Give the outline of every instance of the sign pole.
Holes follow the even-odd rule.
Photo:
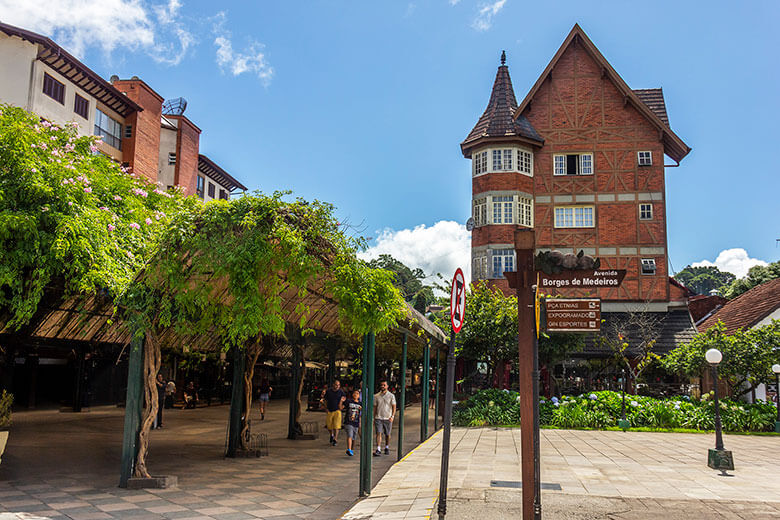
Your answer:
[[[444,406],[442,442],[441,471],[437,511],[439,520],[444,520],[446,513],[446,505],[451,432],[452,406],[454,390],[455,364],[455,335],[462,329],[465,313],[465,280],[462,270],[458,268],[452,281],[450,314],[451,318],[451,337],[447,354],[446,367],[445,399]]]

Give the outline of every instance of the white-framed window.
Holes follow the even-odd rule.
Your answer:
[[[555,228],[587,228],[594,227],[594,206],[563,206],[561,207],[556,207],[554,213],[554,224]]]
[[[473,159],[474,175],[479,175],[487,172],[487,159],[488,151],[483,151],[474,154]]]
[[[482,197],[473,200],[473,211],[474,225],[477,227],[482,226],[488,224],[487,206],[488,204],[487,197]]]
[[[482,279],[486,279],[488,274],[487,269],[487,256],[486,251],[485,253],[479,254],[474,257],[472,263],[472,279],[477,280]]]
[[[653,205],[650,203],[643,203],[639,205],[639,216],[640,220],[653,220]]]
[[[515,271],[515,251],[512,249],[496,249],[492,251],[492,278],[503,278],[503,272],[511,272]]]
[[[493,210],[492,214],[493,218],[492,224],[513,224],[514,222],[513,214],[514,198],[513,196],[493,196],[492,199]]]
[[[656,264],[655,259],[649,258],[641,258],[641,275],[656,275]]]
[[[638,151],[638,166],[652,166],[652,151]]]
[[[497,148],[477,152],[472,155],[473,175],[479,175],[487,173],[511,171],[525,174],[529,176],[533,176],[533,156],[531,152],[517,148]]]
[[[519,172],[529,175],[532,175],[532,154],[526,151],[517,149],[517,168]]]
[[[122,150],[122,124],[108,115],[98,108],[96,108],[95,115],[94,135],[100,136],[105,143],[119,150]]]
[[[553,158],[553,174],[557,176],[572,175],[593,175],[594,171],[594,162],[592,153],[582,153],[578,154],[555,154]]]
[[[520,196],[518,198],[517,223],[522,226],[529,227],[533,227],[533,200],[530,198]]]

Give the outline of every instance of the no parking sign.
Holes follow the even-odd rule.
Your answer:
[[[465,315],[465,279],[461,269],[458,267],[453,278],[451,292],[451,321],[453,332],[458,333],[462,328]]]

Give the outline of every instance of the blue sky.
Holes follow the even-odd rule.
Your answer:
[[[92,0],[80,1],[0,0],[0,20],[45,33],[77,54],[103,77],[139,75],[165,98],[183,96],[189,101],[187,116],[203,129],[200,149],[251,188],[268,192],[288,189],[301,196],[334,202],[341,217],[370,237],[380,238],[379,247],[428,270],[445,270],[468,261],[468,237],[462,227],[470,212],[470,169],[458,146],[485,108],[501,50],[505,48],[517,97],[521,100],[577,21],[631,88],[663,87],[672,128],[694,149],[678,168],[667,169],[667,204],[670,259],[674,270],[701,260],[715,261],[721,251],[741,248],[747,252],[727,252],[719,262],[741,270],[753,260],[773,261],[779,259],[778,168],[772,156],[780,139],[778,127],[780,76],[776,52],[780,45],[776,23],[780,10],[778,2],[665,2],[549,1],[491,0],[251,2]]]

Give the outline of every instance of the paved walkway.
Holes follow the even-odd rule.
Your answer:
[[[337,518],[357,500],[359,456],[346,457],[343,435],[337,447],[329,447],[327,431],[323,431],[318,440],[286,440],[287,402],[272,401],[265,421],[256,422],[269,437],[270,457],[228,459],[223,458],[229,406],[215,406],[193,410],[164,410],[164,429],[152,431],[149,460],[151,474],[179,476],[179,488],[166,490],[125,490],[117,487],[124,409],[101,407],[80,414],[40,411],[16,413],[7,449],[0,466],[0,513],[24,513],[52,519],[95,520],[115,518],[229,520],[268,518],[283,520],[304,518],[330,520]],[[410,450],[419,440],[419,405],[407,409],[406,445]],[[396,461],[395,437],[391,455],[372,459],[374,482]],[[302,420],[324,423],[325,413],[306,412]]]
[[[707,449],[714,443],[714,435],[628,432],[607,432],[564,430],[541,430],[542,483],[560,486],[560,491],[545,491],[544,496],[579,495],[581,504],[608,501],[610,507],[619,502],[619,511],[631,511],[646,499],[656,500],[655,507],[660,511],[667,507],[702,512],[714,509],[707,504],[722,502],[751,511],[756,508],[770,515],[780,514],[780,437],[748,436],[725,436],[725,446],[733,451],[736,468],[732,476],[724,477],[706,466]],[[449,495],[453,500],[453,518],[473,518],[467,515],[458,517],[455,512],[458,506],[504,502],[496,509],[503,516],[520,500],[520,490],[515,487],[520,480],[520,429],[454,428],[452,436],[452,451],[450,463]],[[370,497],[356,504],[343,518],[351,520],[364,519],[429,518],[438,495],[441,431],[387,472]],[[562,498],[550,498],[551,504],[560,503]]]

